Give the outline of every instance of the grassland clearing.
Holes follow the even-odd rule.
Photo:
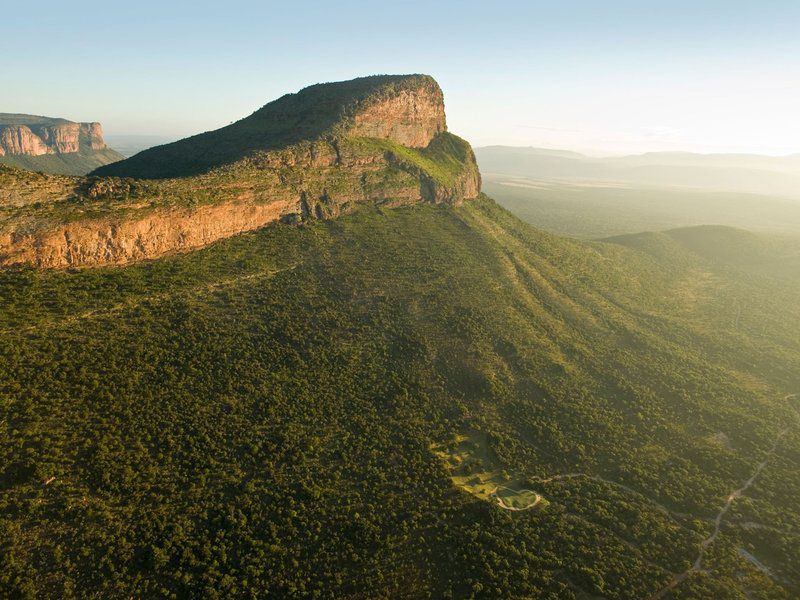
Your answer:
[[[434,453],[441,458],[451,473],[451,479],[456,486],[483,500],[494,502],[503,509],[517,511],[527,510],[539,505],[545,506],[547,502],[541,495],[534,491],[526,488],[523,480],[508,473],[492,452],[487,434],[480,431],[470,431],[456,436],[451,442],[431,446]]]

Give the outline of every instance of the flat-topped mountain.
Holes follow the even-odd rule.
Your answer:
[[[351,81],[317,85],[283,97],[231,126],[144,151],[128,159],[100,168],[88,179],[51,178],[7,170],[0,173],[0,265],[27,263],[48,268],[120,264],[203,247],[215,241],[282,220],[300,222],[307,219],[336,217],[365,202],[388,206],[420,202],[457,204],[480,195],[480,176],[470,144],[446,131],[443,95],[437,83],[427,75],[365,77]]]
[[[104,140],[101,124],[96,122],[78,123],[63,119],[23,114],[0,113],[0,162],[12,166],[27,169],[59,174],[84,174],[99,166],[120,160],[124,157],[108,147]]]
[[[313,85],[269,103],[249,116],[221,129],[197,135],[169,144],[149,149],[115,165],[98,169],[95,174],[153,178],[175,177],[203,173],[213,168],[243,160],[256,160],[268,152],[283,149],[302,142],[315,142],[326,140],[335,144],[336,140],[345,137],[363,137],[387,140],[412,148],[424,148],[439,134],[447,131],[442,90],[434,79],[425,75],[382,76],[364,77],[348,81]]]

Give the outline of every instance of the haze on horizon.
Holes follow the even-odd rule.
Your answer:
[[[6,85],[0,112],[19,112],[102,122],[108,136],[136,134],[177,138],[219,127],[245,116],[272,99],[315,82],[340,80],[367,74],[423,72],[433,75],[446,91],[449,126],[477,146],[496,144],[570,149],[595,154],[620,154],[653,151],[740,152],[780,155],[800,152],[800,121],[795,117],[800,103],[800,4],[793,2],[675,2],[659,5],[642,1],[480,2],[399,2],[380,6],[360,0],[331,7],[327,2],[292,3],[235,1],[222,4],[184,1],[117,5],[86,0],[68,3],[45,2],[33,16],[28,6],[13,4],[3,8],[5,47],[21,49],[0,66]]]

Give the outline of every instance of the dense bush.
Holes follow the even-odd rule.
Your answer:
[[[232,239],[195,253],[118,269],[61,271],[6,270],[0,275],[0,595],[10,597],[428,597],[645,598],[691,565],[728,493],[743,485],[783,429],[789,428],[753,489],[729,512],[703,566],[677,589],[683,597],[733,597],[749,588],[768,598],[800,594],[797,563],[800,504],[796,479],[800,439],[790,404],[800,370],[800,310],[788,285],[713,267],[688,251],[663,256],[618,245],[571,242],[526,227],[486,198],[459,208],[417,206],[394,210],[366,209],[338,220],[279,226]],[[512,513],[458,491],[431,447],[468,429],[485,431],[498,460],[536,485],[549,502],[547,509]],[[777,574],[772,581],[736,554],[746,546]],[[545,481],[556,474],[582,475]]]

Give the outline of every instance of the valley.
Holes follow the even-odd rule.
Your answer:
[[[677,187],[652,187],[623,184],[612,185],[606,182],[578,183],[567,180],[539,180],[484,173],[484,190],[504,206],[531,224],[555,233],[583,239],[594,239],[618,235],[713,224],[734,227],[782,237],[800,237],[800,200],[737,192],[707,191]]]

